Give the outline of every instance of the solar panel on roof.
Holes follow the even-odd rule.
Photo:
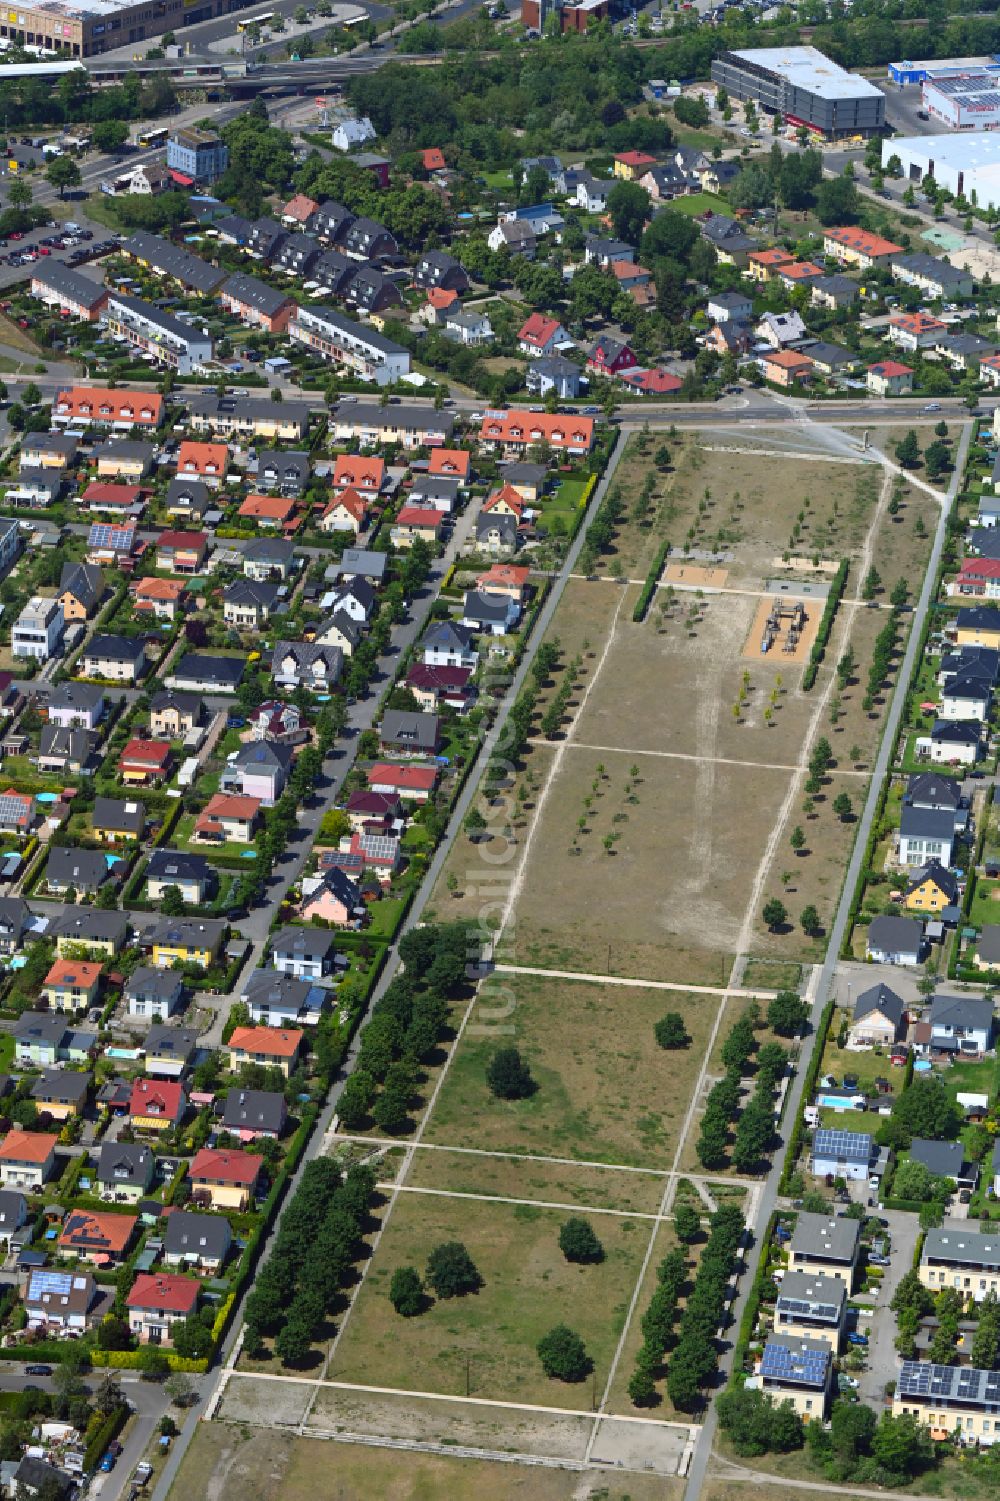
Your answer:
[[[31,1292],[33,1296],[40,1296],[44,1294],[63,1296],[68,1296],[74,1285],[73,1274],[46,1270],[37,1270],[32,1273],[31,1282]]]
[[[136,530],[136,525],[122,526],[104,522],[96,522],[91,527],[88,536],[88,547],[106,549],[117,552],[128,553],[132,551]]]
[[[813,1303],[803,1300],[779,1297],[777,1303],[778,1308],[783,1312],[801,1315],[831,1321],[836,1321],[839,1315],[838,1305],[819,1303]]]
[[[830,1128],[823,1128],[816,1132],[814,1152],[818,1156],[834,1156],[847,1159],[866,1160],[871,1156],[872,1138],[868,1135]]]
[[[768,1342],[765,1348],[761,1364],[761,1376],[772,1379],[794,1381],[822,1387],[825,1383],[830,1359],[829,1350],[816,1350]]]

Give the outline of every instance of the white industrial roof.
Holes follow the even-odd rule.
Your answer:
[[[847,72],[812,46],[792,46],[783,48],[762,48],[735,50],[731,55],[776,73],[794,86],[809,90],[820,97],[830,99],[844,99],[862,97],[882,97],[881,90],[861,76]]]
[[[992,131],[947,133],[887,139],[883,144],[883,157],[887,160],[893,153],[912,160],[933,160],[936,166],[948,166],[954,170],[966,172],[1000,167],[1000,132]]]

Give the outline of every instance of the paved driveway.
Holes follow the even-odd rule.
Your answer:
[[[919,1220],[916,1214],[887,1210],[880,1213],[888,1221],[891,1240],[890,1265],[886,1267],[872,1318],[859,1321],[858,1329],[869,1334],[868,1358],[867,1367],[859,1376],[859,1395],[862,1401],[877,1411],[882,1407],[886,1382],[898,1378],[899,1358],[895,1348],[896,1322],[889,1305],[902,1278],[911,1268],[919,1232]]]

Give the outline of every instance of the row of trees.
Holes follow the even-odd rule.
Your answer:
[[[696,1145],[699,1160],[705,1168],[716,1169],[725,1164],[732,1122],[737,1121],[732,1150],[733,1165],[741,1172],[754,1172],[774,1143],[774,1090],[787,1062],[787,1052],[777,1042],[770,1042],[758,1051],[756,1033],[761,1021],[759,1006],[752,1002],[733,1026],[723,1045],[721,1057],[727,1073],[709,1092]],[[750,1071],[756,1054],[756,1083],[750,1100],[740,1109],[744,1075]]]
[[[717,1368],[717,1351],[715,1337],[724,1317],[727,1287],[737,1264],[740,1243],[744,1232],[744,1219],[736,1205],[724,1204],[711,1216],[709,1237],[698,1263],[694,1283],[681,1316],[678,1341],[669,1361],[667,1377],[667,1389],[671,1402],[679,1411],[692,1412],[699,1406],[703,1389],[710,1382]]]
[[[449,1000],[462,984],[470,954],[469,930],[462,922],[410,929],[400,941],[399,950],[405,969],[395,976],[373,1008],[371,1018],[362,1033],[357,1065],[346,1082],[338,1106],[341,1123],[350,1130],[360,1129],[372,1119],[381,1132],[396,1133],[406,1129],[420,1066],[435,1052],[448,1022]]]
[[[375,1176],[369,1167],[351,1166],[345,1178],[330,1158],[319,1158],[307,1164],[298,1189],[282,1215],[270,1257],[259,1270],[245,1309],[245,1349],[252,1358],[263,1354],[265,1336],[273,1336],[275,1353],[287,1364],[304,1360],[336,1301],[349,1268],[356,1258],[374,1190]]]

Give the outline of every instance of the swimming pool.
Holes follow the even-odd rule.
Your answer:
[[[53,792],[40,792],[35,795],[35,800],[40,803],[50,804],[59,801],[59,795]]]

